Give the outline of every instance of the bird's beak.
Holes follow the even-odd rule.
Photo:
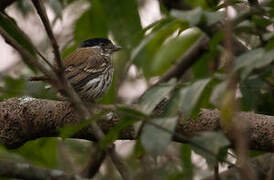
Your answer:
[[[118,51],[122,49],[122,47],[117,45],[114,45],[113,50],[114,51]]]

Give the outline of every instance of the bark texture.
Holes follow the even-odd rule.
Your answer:
[[[19,98],[13,98],[0,102],[0,142],[8,148],[16,148],[22,145],[27,141],[41,137],[58,136],[59,129],[65,125],[77,123],[81,121],[80,117],[70,103],[65,101],[57,101],[31,98],[29,97],[23,97]],[[236,119],[242,121],[246,124],[245,128],[246,134],[249,140],[250,149],[272,152],[274,151],[274,117],[265,115],[257,114],[249,112],[239,112]],[[182,136],[180,137],[190,138],[204,131],[211,131],[223,129],[220,123],[220,114],[218,110],[201,110],[200,115],[196,120],[186,120],[180,119],[176,127],[175,134]],[[99,125],[105,133],[120,122],[118,117],[114,115],[107,115],[106,117],[97,121]],[[87,127],[77,133],[74,137],[75,138],[90,140],[94,140],[94,134],[91,128]],[[136,139],[136,132],[132,126],[121,131],[119,139],[127,139],[132,140]],[[226,134],[233,143],[234,133],[226,129]],[[183,140],[174,136],[174,140],[183,142]]]

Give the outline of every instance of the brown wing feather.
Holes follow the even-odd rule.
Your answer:
[[[65,72],[65,76],[76,89],[80,88],[86,83],[90,80],[95,78],[103,72],[107,67],[109,65],[107,61],[95,50],[91,48],[79,48],[64,60]]]
[[[101,64],[102,58],[100,58],[100,54],[94,49],[90,48],[78,48],[70,55],[64,60],[64,66],[67,67],[73,65],[71,66],[76,66],[83,63],[88,63],[89,67],[96,69],[99,68],[100,64]]]

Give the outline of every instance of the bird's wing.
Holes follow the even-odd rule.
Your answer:
[[[81,88],[88,82],[91,80],[96,78],[106,69],[109,64],[108,63],[99,53],[94,50],[90,48],[79,48],[64,60],[65,72],[65,77],[69,80],[73,87],[77,90]]]

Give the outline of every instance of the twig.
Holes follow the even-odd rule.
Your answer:
[[[0,176],[3,177],[16,178],[23,179],[42,180],[46,179],[65,180],[88,180],[85,178],[83,178],[78,175],[70,175],[61,170],[53,169],[49,169],[35,166],[30,164],[13,162],[9,160],[0,160]]]
[[[95,145],[95,150],[92,154],[91,152],[91,156],[89,160],[89,161],[86,166],[80,173],[82,177],[91,178],[93,178],[98,171],[106,156],[106,153],[100,149],[98,145]]]
[[[4,11],[3,10],[17,0],[1,0],[0,3],[0,11]]]
[[[221,109],[222,115],[221,122],[224,128],[224,130],[231,129],[235,132],[235,149],[238,156],[238,160],[240,168],[239,168],[242,178],[245,179],[256,180],[257,178],[255,173],[250,164],[248,156],[248,141],[247,134],[245,131],[244,122],[237,120],[238,117],[234,116],[239,110],[239,105],[236,99],[237,82],[238,76],[237,72],[233,71],[234,62],[233,45],[233,25],[230,19],[228,11],[228,6],[225,7],[226,19],[224,25],[224,47],[225,49],[223,55],[226,64],[225,68],[227,75],[228,86],[224,96]],[[226,0],[227,3],[230,0]]]
[[[66,169],[67,169],[72,173],[76,172],[76,168],[70,153],[67,150],[65,146],[64,139],[60,139],[60,141],[58,138],[57,144],[58,156],[60,156],[60,159],[62,163],[65,168]],[[84,177],[83,175],[82,177]]]
[[[59,51],[59,47],[57,42],[52,31],[49,20],[47,16],[46,11],[44,6],[41,2],[40,0],[32,0],[33,3],[36,8],[37,12],[39,15],[47,33],[49,37],[51,43],[58,67],[60,72],[62,73],[64,69],[63,66],[62,59],[61,61],[61,56]]]
[[[0,29],[0,33],[3,37],[7,43],[8,43],[18,51],[22,56],[26,58],[29,63],[36,67],[50,79],[52,80],[56,80],[55,75],[55,74],[46,68],[38,61],[27,51],[19,44],[18,44],[16,40],[14,40],[1,26]]]
[[[39,56],[51,69],[55,70],[55,67],[42,55],[35,47],[34,49],[35,51]]]
[[[35,53],[37,53],[41,58],[50,68],[54,69],[54,66],[42,55],[34,45],[32,45],[32,47]],[[27,36],[24,31],[23,31],[18,27],[16,23],[15,22],[14,27],[16,30],[17,31],[23,36],[30,41],[31,41]],[[13,21],[15,20],[8,15],[8,14],[0,12],[0,16],[3,18],[8,19],[11,21]]]
[[[220,180],[219,171],[219,165],[217,162],[216,165],[214,167],[214,180]]]
[[[196,62],[206,49],[206,45],[207,45],[209,40],[207,36],[204,34],[201,35],[201,36],[184,55],[181,60],[168,70],[160,79],[156,84],[160,83],[165,82],[174,77],[178,78],[177,79],[181,76]]]

